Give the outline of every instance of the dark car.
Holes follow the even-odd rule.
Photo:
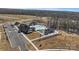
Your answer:
[[[30,28],[30,26],[25,24],[19,24],[21,25],[17,28],[19,28],[19,32],[22,32],[26,34],[30,33],[36,30],[34,29],[36,28]]]
[[[21,25],[17,28],[19,28],[19,32],[22,32],[26,34],[29,32],[27,31],[31,28],[27,25],[25,24],[19,24]]]

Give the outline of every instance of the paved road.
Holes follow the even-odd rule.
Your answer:
[[[10,25],[11,24],[4,24],[5,31],[9,41],[12,48],[20,47],[18,48],[22,51],[26,51],[27,50],[25,46],[25,44],[27,44],[28,43],[24,37],[23,37],[21,33],[18,33],[18,31],[15,27]]]

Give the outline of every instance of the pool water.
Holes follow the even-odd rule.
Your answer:
[[[42,25],[33,25],[35,26],[31,26],[29,27],[34,27],[36,31],[44,30],[47,29],[46,26]]]

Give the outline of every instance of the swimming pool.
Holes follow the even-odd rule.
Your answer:
[[[44,30],[47,29],[46,26],[42,25],[34,25],[29,27],[34,27],[36,31]]]

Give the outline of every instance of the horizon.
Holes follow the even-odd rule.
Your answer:
[[[32,8],[26,10],[42,10],[53,11],[66,11],[75,12],[79,12],[79,8],[33,8],[31,9]]]
[[[79,8],[3,8],[6,9],[17,9],[30,10],[41,10],[54,11],[64,11],[75,12],[79,12]]]
[[[55,11],[68,12],[79,12],[79,8],[0,8],[1,9],[14,9],[27,10],[42,10],[45,11],[43,10],[48,11]]]

